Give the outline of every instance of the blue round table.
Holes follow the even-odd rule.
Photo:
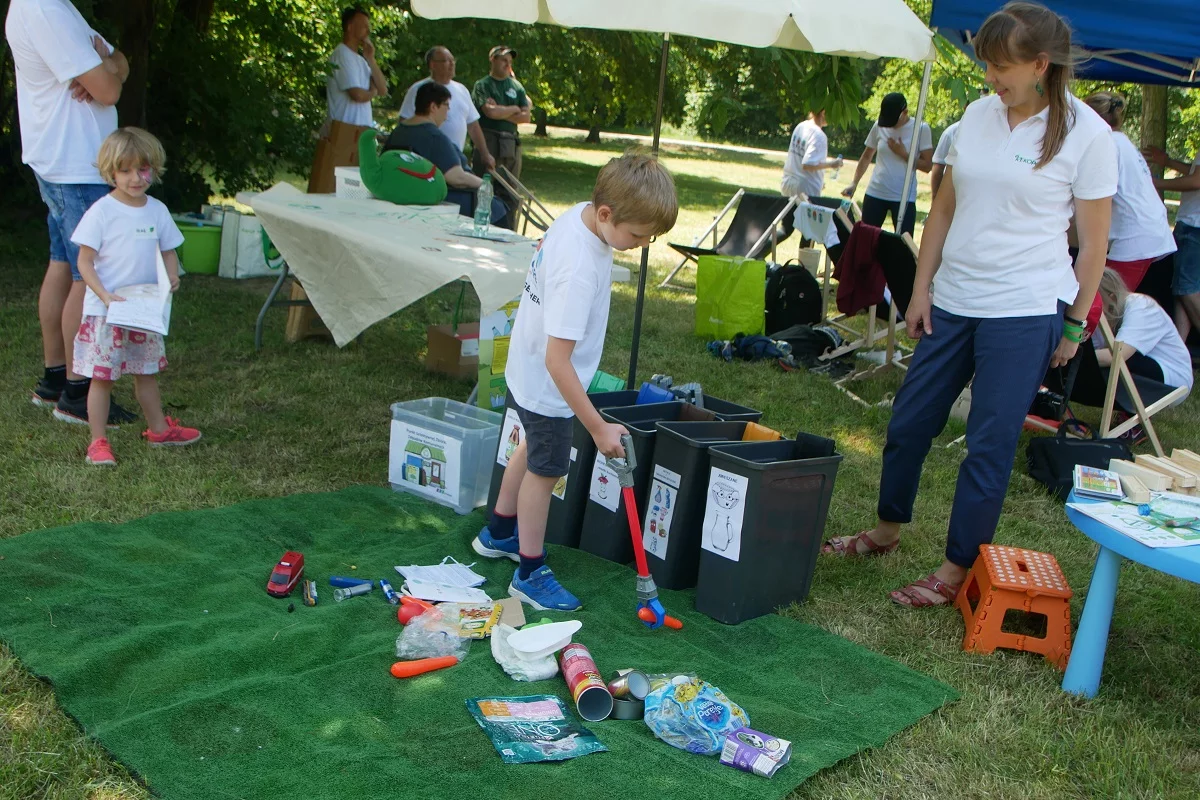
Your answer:
[[[1151,548],[1074,509],[1067,507],[1067,517],[1081,532],[1100,545],[1080,622],[1062,685],[1064,691],[1093,698],[1098,691],[1114,605],[1120,567],[1123,558],[1194,583],[1200,583],[1200,545],[1169,548]],[[1067,503],[1103,502],[1077,496],[1072,491]]]

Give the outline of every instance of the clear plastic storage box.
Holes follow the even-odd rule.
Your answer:
[[[392,418],[389,455],[389,480],[394,490],[411,492],[451,508],[460,514],[466,514],[487,502],[491,465],[498,447],[502,414],[444,398],[435,397],[396,403],[391,406]]]

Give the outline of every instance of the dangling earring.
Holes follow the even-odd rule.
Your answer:
[[[1039,78],[1035,84],[1035,90],[1039,97],[1044,96],[1044,90],[1040,78]]]

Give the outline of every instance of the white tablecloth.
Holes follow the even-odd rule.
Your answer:
[[[469,228],[472,221],[458,214],[417,206],[399,206],[384,201],[340,199],[332,195],[307,195],[288,184],[281,183],[251,198],[249,202],[271,239],[297,277],[339,346],[345,345],[365,329],[455,279],[470,279],[480,300],[482,314],[490,313],[520,295],[536,242],[518,236],[514,242],[494,242],[461,235],[457,231]]]

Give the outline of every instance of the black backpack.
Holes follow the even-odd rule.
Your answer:
[[[787,264],[774,266],[770,269],[766,283],[765,308],[765,330],[769,333],[783,330],[799,324],[818,324],[822,315],[821,287],[816,278],[803,267]]]

